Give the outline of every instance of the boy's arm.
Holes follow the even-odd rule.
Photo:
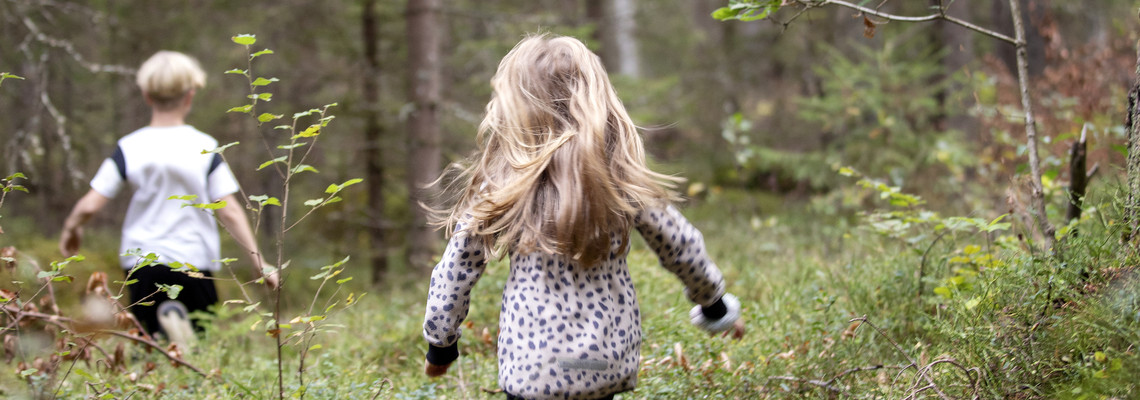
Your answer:
[[[656,252],[663,267],[681,279],[685,286],[687,298],[698,305],[690,314],[691,319],[694,324],[710,332],[721,332],[733,328],[740,315],[740,303],[734,296],[725,293],[725,283],[721,272],[708,256],[703,240],[703,235],[684,218],[676,208],[670,206],[663,209],[645,209],[635,220],[635,225],[651,249]]]
[[[428,364],[425,372],[430,376],[442,375],[446,371],[446,367],[458,357],[458,342],[461,324],[467,316],[471,291],[484,271],[486,255],[482,241],[468,236],[463,225],[459,223],[439,263],[433,269],[427,298],[423,335],[430,345],[426,357]]]
[[[76,204],[69,215],[66,219],[63,226],[59,246],[60,252],[65,256],[69,257],[77,254],[81,244],[83,231],[82,226],[87,222],[109,202],[109,198],[94,190],[89,190]]]
[[[265,260],[260,252],[249,222],[236,197],[231,193],[220,200],[227,202],[224,207],[216,211],[216,215],[219,221],[229,233],[248,254],[250,261],[258,276],[264,276],[266,284],[270,289],[276,289],[279,283],[279,274],[277,270],[266,274],[265,269],[274,266]]]

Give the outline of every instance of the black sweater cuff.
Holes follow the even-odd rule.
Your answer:
[[[715,321],[720,319],[725,316],[727,312],[727,308],[722,299],[718,299],[716,302],[708,306],[701,306],[702,313],[706,320]]]
[[[457,342],[447,347],[439,347],[429,344],[429,348],[426,355],[426,359],[430,364],[442,366],[448,365],[458,358],[459,354],[458,349],[458,344]]]

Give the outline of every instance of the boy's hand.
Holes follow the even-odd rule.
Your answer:
[[[280,270],[263,259],[261,261],[261,266],[259,270],[260,275],[264,278],[266,286],[271,290],[275,290],[279,287],[280,281]],[[266,273],[267,270],[273,272]]]
[[[67,229],[63,230],[60,240],[59,249],[62,255],[66,257],[69,257],[77,254],[81,245],[83,232],[82,233],[82,228],[76,228],[74,229]]]
[[[425,374],[430,377],[438,377],[444,375],[447,371],[450,365],[450,363],[446,365],[436,365],[425,361],[426,364],[425,369]]]

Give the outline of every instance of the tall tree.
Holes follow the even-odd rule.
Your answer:
[[[408,0],[406,9],[408,50],[408,92],[413,108],[407,119],[409,156],[407,176],[413,211],[413,218],[408,237],[408,260],[411,266],[428,267],[438,236],[427,223],[426,212],[420,205],[426,201],[425,188],[440,174],[441,154],[440,147],[441,137],[438,110],[440,101],[441,85],[440,36],[438,17],[441,8],[439,0]]]
[[[382,155],[380,151],[383,128],[380,122],[379,102],[381,65],[380,64],[376,8],[376,0],[364,0],[362,12],[362,40],[364,47],[365,64],[362,87],[365,110],[364,114],[365,124],[364,132],[365,146],[364,152],[367,195],[366,213],[368,217],[367,231],[370,245],[369,262],[372,272],[372,284],[382,283],[388,269],[387,260],[387,244],[385,238],[385,203],[383,194],[384,176]]]
[[[586,7],[587,20],[594,24],[595,28],[592,38],[602,45],[599,54],[609,72],[636,78],[640,76],[640,66],[639,47],[635,34],[636,24],[635,20],[636,12],[636,0],[586,0]]]

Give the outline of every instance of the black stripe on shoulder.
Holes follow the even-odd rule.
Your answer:
[[[127,180],[126,163],[124,155],[122,150],[120,146],[116,146],[116,147],[111,157],[117,168],[120,177],[125,181]]]
[[[207,172],[207,176],[211,175],[216,169],[216,168],[222,164],[223,160],[219,153],[214,153],[211,162],[210,166]]]

